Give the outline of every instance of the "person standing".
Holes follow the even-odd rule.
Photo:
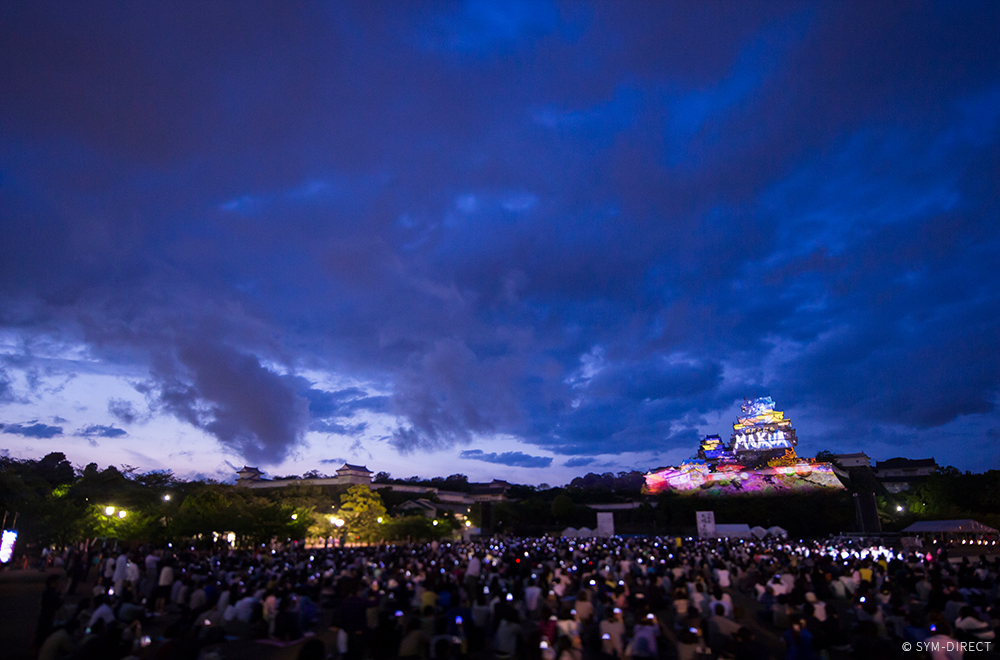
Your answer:
[[[138,563],[130,560],[127,564],[126,571],[126,583],[134,596],[139,597],[139,584],[141,577],[140,569]]]
[[[158,585],[160,557],[156,553],[154,549],[150,547],[149,551],[144,560],[146,572],[146,584],[147,586],[145,596],[150,599],[153,596]]]
[[[71,595],[75,594],[79,573],[79,564],[84,560],[77,549],[72,549],[69,554],[65,565],[65,569],[67,581],[66,594]]]
[[[115,562],[113,574],[113,582],[115,594],[119,594],[123,593],[125,583],[127,578],[129,559],[127,555],[123,549]]]
[[[477,553],[473,552],[470,555],[465,575],[466,592],[469,599],[475,599],[477,595],[480,577],[482,570],[482,562]]]
[[[166,605],[170,599],[172,589],[174,582],[173,560],[167,559],[161,569],[158,581],[157,580],[155,607],[156,612],[163,614]]]

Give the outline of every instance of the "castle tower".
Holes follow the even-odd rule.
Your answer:
[[[783,412],[774,410],[774,403],[770,396],[745,401],[741,408],[744,415],[738,418],[730,442],[730,446],[736,456],[736,461],[748,467],[758,467],[766,464],[768,460],[783,456],[788,449],[793,451],[797,443],[797,439],[789,419],[785,418]]]

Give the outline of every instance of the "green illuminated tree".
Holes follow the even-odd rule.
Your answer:
[[[381,528],[380,517],[384,521],[387,513],[381,497],[378,493],[361,484],[351,486],[341,498],[341,516],[345,521],[344,529],[348,534],[350,540],[358,540],[368,543],[376,542],[384,536]]]

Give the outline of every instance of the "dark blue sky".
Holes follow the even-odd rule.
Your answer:
[[[6,3],[0,11],[0,446],[20,457],[62,449],[73,458],[224,476],[243,462],[294,473],[350,459],[397,475],[462,473],[561,483],[579,472],[653,468],[692,455],[703,433],[729,434],[742,397],[772,395],[798,430],[801,452],[865,450],[875,458],[931,456],[964,469],[1000,468],[1000,307],[998,183],[1000,179],[1000,7],[995,3],[560,3],[530,2],[395,3]]]

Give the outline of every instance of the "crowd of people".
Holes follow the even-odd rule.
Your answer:
[[[300,658],[443,660],[465,659],[572,660],[675,658],[682,660],[729,658],[743,660],[833,658],[884,659],[919,655],[936,659],[994,655],[1000,559],[949,561],[946,552],[927,555],[841,543],[655,538],[564,539],[543,537],[349,547],[199,551],[169,547],[98,553],[69,549],[55,558],[65,573],[48,576],[35,640],[41,660],[139,657],[174,658],[225,657],[227,644],[242,638],[295,647]]]

